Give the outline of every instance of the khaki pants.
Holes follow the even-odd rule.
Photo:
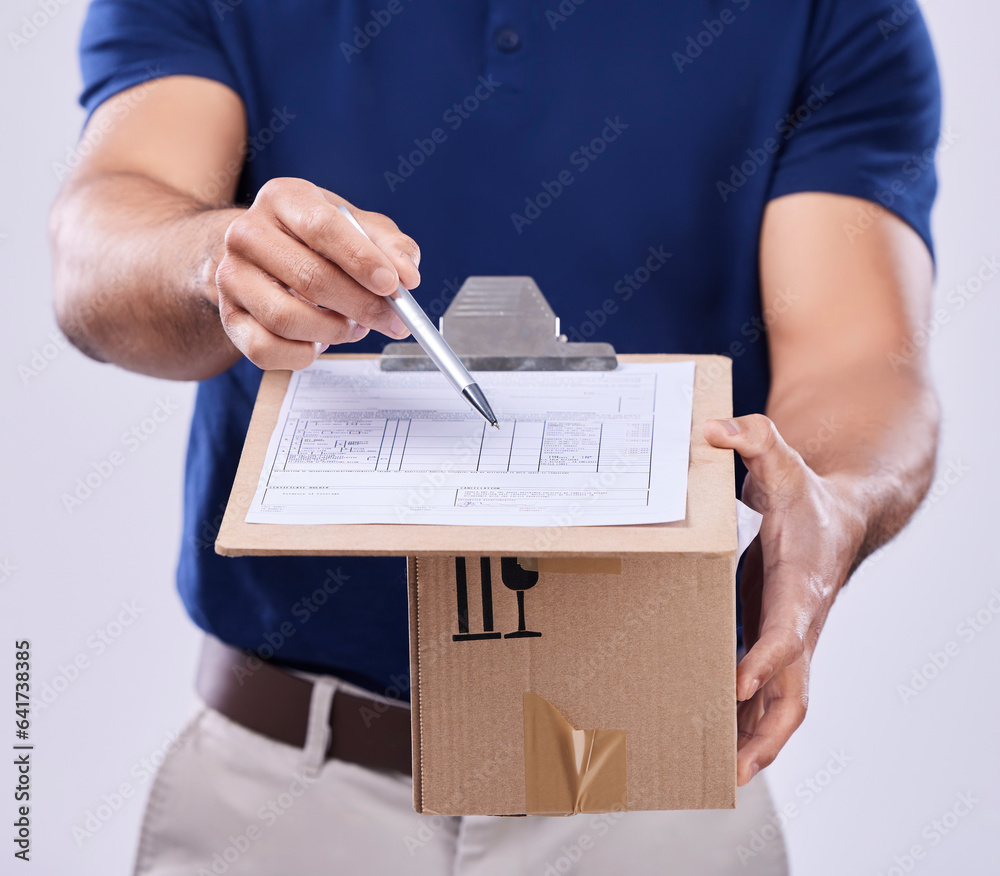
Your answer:
[[[784,876],[788,871],[783,840],[768,817],[775,815],[767,788],[760,775],[740,791],[737,809],[722,811],[612,813],[563,817],[450,817],[418,815],[412,809],[410,776],[381,772],[334,760],[322,761],[323,734],[312,734],[303,749],[275,742],[238,725],[205,707],[195,715],[161,767],[152,786],[144,818],[135,871],[136,876],[300,876],[428,874],[439,876],[508,876],[514,874],[597,876],[639,876],[645,874]],[[766,828],[771,840],[748,857],[751,834]]]

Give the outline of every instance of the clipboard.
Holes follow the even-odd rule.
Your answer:
[[[732,417],[731,359],[708,355],[647,354],[618,356],[624,362],[696,362],[685,520],[671,523],[625,526],[546,527],[540,540],[538,528],[483,526],[431,526],[415,524],[326,524],[292,525],[247,523],[245,519],[254,496],[291,372],[279,370],[264,372],[233,487],[215,543],[216,553],[227,557],[288,555],[301,556],[369,555],[373,556],[450,555],[460,552],[487,554],[503,553],[543,557],[619,557],[623,554],[671,552],[719,553],[737,549],[736,519],[732,507],[734,473],[732,452],[710,447],[701,433],[705,419]],[[323,359],[379,359],[377,354],[324,354]]]

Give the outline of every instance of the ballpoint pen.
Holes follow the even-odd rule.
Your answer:
[[[499,428],[497,420],[484,394],[471,375],[410,293],[403,285],[399,284],[395,293],[388,297],[389,304],[436,366],[462,396],[494,427]],[[352,224],[366,239],[371,240],[347,208],[341,204],[338,208]]]

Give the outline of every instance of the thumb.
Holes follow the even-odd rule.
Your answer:
[[[791,476],[801,474],[805,464],[798,452],[787,445],[770,419],[762,414],[753,414],[737,418],[709,420],[704,424],[703,433],[709,444],[715,447],[734,450],[739,453],[757,485],[768,492],[776,491]]]

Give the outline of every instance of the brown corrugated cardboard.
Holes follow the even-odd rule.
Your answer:
[[[522,540],[511,539],[518,552],[421,552],[409,561],[415,808],[420,812],[446,814],[559,814],[615,810],[729,808],[735,806],[735,522],[732,455],[708,447],[700,431],[705,418],[731,416],[729,360],[697,356],[687,520],[681,525],[587,529],[598,536],[570,556],[520,554]],[[563,549],[576,531],[555,533],[555,542]]]
[[[728,808],[735,804],[735,557],[679,555],[624,557],[621,574],[533,574],[537,582],[519,593],[508,588],[525,584],[524,577],[503,574],[517,562],[506,557],[419,557],[411,560],[411,698],[414,708],[415,752],[415,809],[443,814],[520,814],[529,812],[524,733],[524,694],[529,691],[545,698],[575,730],[623,730],[627,746],[626,809]],[[460,602],[467,606],[464,623],[457,614]],[[464,578],[464,600],[456,594]]]
[[[289,376],[287,372],[265,373],[234,489],[215,545],[223,555],[408,555],[415,809],[421,812],[448,814],[508,814],[612,810],[729,808],[735,805],[735,571],[737,546],[732,453],[707,446],[700,427],[707,418],[731,416],[731,362],[721,356],[620,356],[621,361],[696,361],[686,519],[677,523],[618,527],[485,527],[393,525],[282,526],[244,523]],[[525,725],[550,730],[526,738]],[[552,767],[539,777],[539,757]]]

